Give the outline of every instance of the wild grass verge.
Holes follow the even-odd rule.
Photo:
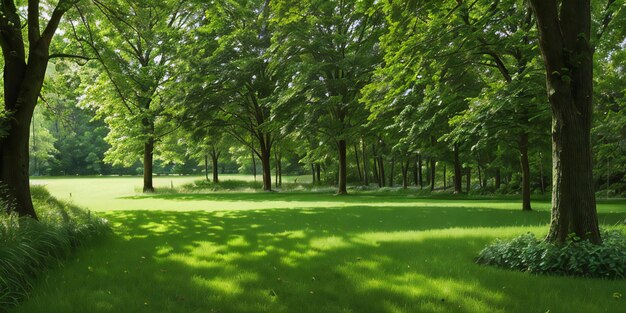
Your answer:
[[[47,269],[57,266],[77,248],[108,232],[110,228],[107,221],[91,214],[90,212],[54,198],[42,187],[32,187],[31,191],[35,208],[39,217],[39,221],[28,218],[21,218],[13,214],[0,213],[0,312],[4,312],[29,295],[33,281]],[[2,212],[6,212],[7,203],[2,202]]]

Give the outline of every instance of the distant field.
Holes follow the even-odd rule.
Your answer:
[[[550,218],[548,201],[534,201],[535,212],[520,212],[520,201],[513,198],[498,199],[439,197],[418,197],[410,192],[354,192],[348,196],[335,196],[330,192],[229,192],[140,194],[141,177],[124,178],[61,178],[33,179],[33,183],[46,185],[52,194],[97,211],[112,222],[115,234],[100,244],[82,251],[59,269],[52,271],[36,285],[32,297],[14,311],[22,313],[43,312],[147,312],[280,312],[382,312],[386,313],[439,312],[551,312],[626,312],[626,286],[626,281],[536,276],[476,265],[473,260],[481,249],[496,238],[511,237],[527,232],[544,236]],[[625,229],[626,200],[613,200],[599,204],[599,218],[604,227]],[[155,177],[156,188],[176,187],[201,177]]]

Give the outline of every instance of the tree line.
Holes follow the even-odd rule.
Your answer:
[[[57,5],[35,1],[24,4],[5,1],[0,8],[5,85],[1,176],[23,215],[35,216],[28,191],[29,151],[36,157],[67,143],[56,136],[58,145],[34,147],[34,137],[54,136],[50,126],[38,132],[30,124],[37,103],[53,111],[60,106],[85,118],[79,126],[91,129],[81,149],[92,152],[81,158],[95,172],[105,173],[105,164],[121,170],[141,163],[145,192],[155,191],[152,182],[155,161],[216,168],[226,154],[249,159],[255,172],[258,164],[264,191],[279,183],[284,162],[298,165],[290,170],[309,173],[319,183],[322,170],[336,182],[338,194],[346,194],[349,179],[356,184],[394,185],[396,177],[405,187],[412,183],[433,190],[438,176],[457,193],[471,190],[474,182],[484,189],[520,189],[523,210],[531,210],[531,191],[552,192],[553,206],[552,240],[561,241],[570,231],[599,243],[595,214],[595,189],[623,191],[626,170],[624,97],[625,19],[624,0],[588,1],[547,1],[503,0],[499,1],[249,0],[192,1],[62,0]]]

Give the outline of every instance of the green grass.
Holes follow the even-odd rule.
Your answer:
[[[104,235],[110,230],[106,222],[84,210],[53,198],[46,190],[40,187],[34,187],[31,191],[33,198],[33,202],[39,217],[39,221],[29,218],[20,218],[14,214],[0,213],[0,312],[15,305],[21,300],[27,297],[32,287],[32,283],[48,269],[53,268],[68,257],[76,248]],[[7,204],[2,201],[1,205],[3,210]]]
[[[541,236],[545,234],[549,220],[549,204],[546,200],[534,202],[535,212],[522,213],[517,199],[472,199],[454,200],[447,196],[422,198],[407,192],[364,192],[341,197],[319,192],[261,193],[161,193],[149,196],[140,195],[135,190],[142,181],[138,178],[43,179],[53,194],[72,201],[98,211],[112,223],[115,235],[103,242],[80,252],[60,270],[52,271],[36,285],[34,295],[13,312],[469,312],[624,312],[626,305],[626,281],[539,276],[476,265],[474,260],[480,250],[496,238],[510,238],[529,231]],[[599,219],[604,226],[623,225],[626,215],[626,200],[615,200],[599,204]],[[199,178],[174,178],[175,187]],[[170,185],[170,178],[157,178],[157,184]]]

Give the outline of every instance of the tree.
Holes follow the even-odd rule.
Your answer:
[[[41,6],[48,7],[43,5],[37,0],[30,0],[26,6],[12,0],[0,2],[0,46],[2,50],[4,66],[4,109],[9,116],[9,128],[6,135],[1,139],[0,166],[0,179],[6,186],[8,194],[15,204],[14,210],[21,216],[28,216],[36,218],[30,194],[29,177],[29,144],[30,124],[45,77],[49,59],[60,55],[50,54],[50,45],[61,20],[65,14],[78,0],[61,0],[53,7],[52,12],[41,13]],[[47,17],[49,17],[42,31],[41,20]],[[27,38],[23,37],[23,28],[27,28]],[[26,20],[22,20],[22,13],[26,10]]]
[[[575,233],[579,238],[587,239],[594,243],[601,243],[597,215],[593,181],[591,143],[590,138],[593,102],[593,47],[591,41],[591,4],[589,0],[558,1],[554,0],[529,0],[536,18],[539,34],[539,44],[545,65],[548,95],[552,110],[552,143],[553,165],[552,214],[549,232],[546,239],[555,242],[564,242],[570,234]]]
[[[347,153],[348,139],[356,135],[365,118],[363,107],[358,101],[362,88],[368,83],[372,73],[380,58],[377,47],[384,20],[374,1],[315,0],[307,2],[295,1],[279,1],[276,9],[281,32],[276,38],[282,52],[287,55],[298,55],[301,65],[293,75],[307,77],[305,80],[294,79],[291,86],[296,90],[309,91],[306,110],[314,111],[308,116],[317,116],[316,126],[331,142],[335,142],[339,161],[338,186],[337,194],[347,194]],[[294,86],[302,82],[305,86]]]
[[[171,82],[177,78],[177,70],[185,69],[175,65],[185,41],[183,34],[188,28],[193,14],[186,1],[181,0],[159,1],[105,1],[93,0],[95,8],[90,6],[79,8],[79,17],[83,27],[75,32],[77,39],[83,46],[83,51],[90,51],[101,66],[103,73],[91,90],[92,94],[91,103],[111,129],[106,139],[111,145],[111,149],[107,152],[105,160],[113,164],[131,165],[141,155],[143,163],[143,192],[154,192],[152,177],[155,148],[161,138],[181,126],[182,117],[180,111],[167,97],[168,87],[175,88]]]

